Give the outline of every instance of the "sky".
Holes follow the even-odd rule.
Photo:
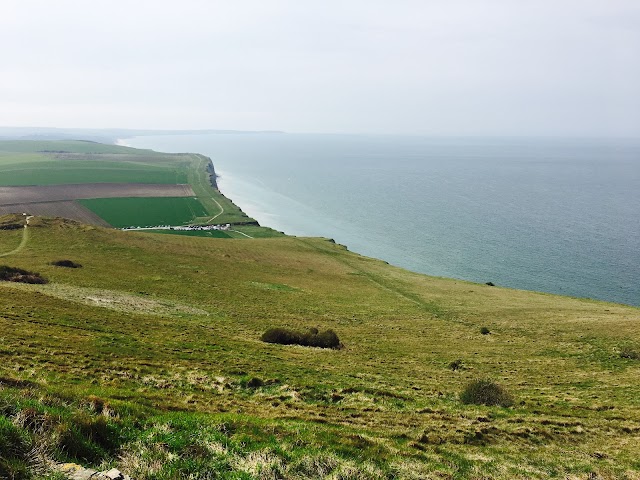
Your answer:
[[[416,135],[523,135],[640,137],[640,2],[636,0],[157,0],[2,0],[0,11],[0,126],[80,127],[105,128],[283,130],[289,132],[407,134]]]

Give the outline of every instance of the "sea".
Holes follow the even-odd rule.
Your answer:
[[[122,140],[125,145],[168,152],[196,152],[212,157],[221,191],[261,224],[292,235],[328,237],[358,253],[380,259],[415,272],[529,290],[595,299],[640,306],[640,139],[422,137],[418,136],[263,133],[233,133],[225,134],[145,136]]]

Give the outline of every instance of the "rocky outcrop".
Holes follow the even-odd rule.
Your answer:
[[[98,471],[85,468],[80,465],[72,463],[64,463],[56,465],[55,469],[61,472],[71,480],[132,480],[129,476],[114,468],[107,471]]]

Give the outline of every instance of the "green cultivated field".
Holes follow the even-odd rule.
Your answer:
[[[171,168],[174,166],[157,166],[150,164],[141,164],[107,161],[73,161],[59,160],[54,162],[32,162],[21,165],[12,164],[0,165],[0,186],[50,185],[63,184],[104,183],[135,183],[158,184],[188,184],[187,168]]]
[[[1,259],[0,265],[39,272],[50,281],[46,286],[0,282],[0,478],[28,478],[48,460],[76,462],[102,469],[115,466],[136,479],[322,479],[639,479],[640,430],[640,308],[501,288],[415,274],[354,253],[323,239],[284,237],[250,241],[124,232],[36,218],[31,220],[29,242],[21,252]],[[334,329],[345,347],[339,350],[261,343],[260,335],[270,327]],[[459,396],[469,381],[488,378],[498,383],[514,398],[510,407],[464,404]],[[0,248],[12,251],[21,240],[20,230],[0,230]],[[49,263],[66,258],[84,266],[77,269],[57,268]],[[21,217],[6,218],[4,223],[21,222]]]
[[[0,142],[0,152],[23,152],[27,153],[32,152],[53,153],[84,153],[89,154],[93,153],[102,154],[106,153],[125,154],[148,154],[150,151],[115,145],[102,144],[90,141],[73,140],[65,141],[55,141],[5,140]]]
[[[232,238],[230,235],[223,231],[214,230],[204,231],[184,231],[176,230],[172,231],[162,230],[151,230],[147,232],[149,233],[168,234],[198,237],[211,238]]]
[[[181,225],[189,223],[198,217],[206,217],[208,213],[197,198],[185,197],[163,197],[159,198],[116,198],[79,200],[78,202],[91,210],[110,224],[115,227],[144,226],[173,225]]]

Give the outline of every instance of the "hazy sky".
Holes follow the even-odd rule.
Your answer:
[[[0,126],[21,126],[164,128],[278,129],[293,132],[398,133],[444,135],[607,135],[640,136],[640,0],[204,0],[88,0],[2,0],[0,11]]]

